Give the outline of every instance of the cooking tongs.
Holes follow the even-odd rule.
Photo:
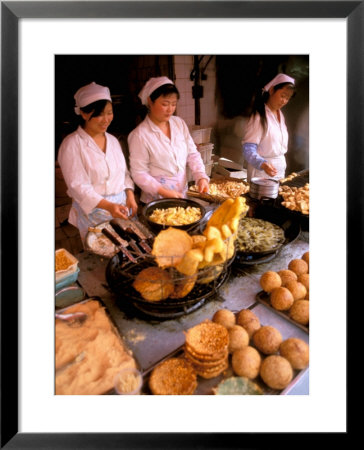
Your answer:
[[[110,223],[119,236],[126,238],[130,243],[133,248],[140,250],[138,246],[142,247],[145,252],[149,254],[152,250],[148,243],[147,244],[147,239],[153,237],[148,230],[142,230],[140,222],[137,224],[136,222],[129,219],[125,220],[116,218],[111,220]],[[136,238],[138,242],[135,242],[134,238]]]
[[[129,243],[123,239],[114,231],[112,227],[110,227],[104,226],[101,231],[104,235],[116,246],[117,250],[122,252],[131,262],[135,263],[137,262],[133,255],[128,251],[126,247],[130,244]]]

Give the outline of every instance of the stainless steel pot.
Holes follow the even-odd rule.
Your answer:
[[[277,198],[279,190],[279,181],[274,179],[258,177],[253,177],[250,181],[250,189],[249,194],[252,198],[259,199],[266,198],[270,198],[274,199]]]

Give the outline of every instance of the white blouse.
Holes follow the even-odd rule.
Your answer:
[[[134,189],[134,184],[130,176],[122,150],[119,141],[111,134],[105,132],[106,140],[106,151],[105,153],[100,149],[92,138],[80,126],[76,131],[65,137],[60,146],[58,155],[58,159],[67,187],[67,194],[78,203],[86,214],[89,214],[105,196],[119,193],[127,189]]]
[[[170,139],[157,127],[147,115],[143,122],[141,123],[129,134],[128,139],[130,158],[130,169],[133,180],[144,192],[155,195],[161,185],[157,178],[164,177],[168,178],[178,175],[186,175],[186,163],[190,168],[195,182],[202,178],[210,179],[205,172],[205,168],[200,154],[190,134],[187,126],[183,119],[176,116],[172,116],[169,121],[170,125],[171,137]]]
[[[263,135],[263,129],[261,123],[261,118],[258,113],[250,119],[247,125],[246,132],[242,143],[252,143],[258,145],[258,154],[266,159],[274,158],[286,154],[288,147],[288,132],[283,114],[280,110],[280,121],[278,121],[277,116],[271,111],[267,105],[265,106],[267,122],[267,129],[265,135]]]

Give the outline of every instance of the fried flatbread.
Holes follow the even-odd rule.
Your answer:
[[[186,252],[192,249],[193,241],[191,236],[184,230],[169,227],[169,228],[160,232],[156,237],[154,241],[152,252],[156,259],[158,266],[163,268],[172,266],[175,267],[181,262]]]
[[[136,277],[133,283],[133,287],[141,294],[143,298],[149,301],[154,302],[160,301],[169,297],[173,293],[174,289],[174,284],[170,274],[166,271],[160,268],[152,266],[142,270]]]
[[[189,329],[186,333],[186,344],[197,354],[211,356],[221,353],[228,348],[229,338],[227,329],[221,325],[205,319],[205,321]]]
[[[196,276],[187,277],[179,279],[174,281],[174,290],[170,297],[174,299],[183,298],[189,294],[191,292],[195,285],[197,276],[195,275]]]
[[[197,376],[195,371],[190,363],[184,359],[180,358],[171,358],[157,365],[153,370],[149,380],[149,384],[152,394],[157,395],[192,395],[197,387]]]

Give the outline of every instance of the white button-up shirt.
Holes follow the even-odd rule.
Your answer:
[[[76,131],[70,134],[63,140],[59,149],[58,159],[67,187],[67,194],[80,205],[85,214],[89,214],[105,196],[119,193],[127,189],[134,189],[134,184],[130,176],[122,150],[119,141],[111,134],[105,132],[106,140],[106,149],[105,153],[101,150],[92,138],[80,126]]]
[[[186,183],[186,164],[190,167],[195,182],[202,178],[210,179],[206,174],[204,164],[200,154],[190,134],[186,123],[180,118],[176,116],[172,116],[169,121],[170,125],[171,136],[170,140],[152,120],[147,115],[143,122],[140,124],[129,134],[128,139],[130,158],[130,169],[133,180],[143,191],[141,198],[142,201],[150,197],[147,193],[155,197],[160,186],[160,178],[170,179],[175,178],[182,180],[185,188]]]

